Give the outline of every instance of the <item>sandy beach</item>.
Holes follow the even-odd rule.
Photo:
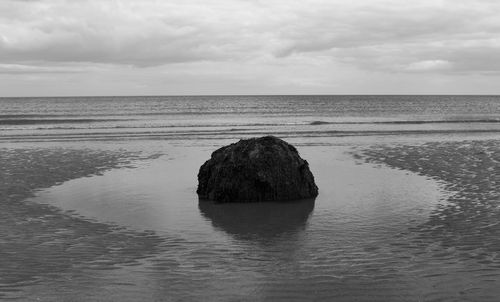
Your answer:
[[[118,298],[130,301],[138,299],[154,299],[165,296],[180,298],[189,290],[191,299],[205,295],[204,287],[219,291],[218,300],[244,299],[241,292],[229,289],[243,286],[260,292],[260,300],[291,298],[285,293],[294,288],[294,297],[303,298],[313,289],[316,297],[334,297],[340,301],[395,301],[402,292],[410,298],[404,301],[433,300],[452,301],[459,298],[481,297],[484,301],[493,301],[498,294],[497,279],[500,275],[500,262],[497,256],[500,231],[498,201],[498,140],[468,141],[325,145],[307,144],[299,146],[302,155],[309,160],[321,191],[317,200],[291,204],[286,207],[276,204],[220,206],[196,201],[194,178],[198,168],[214,148],[214,142],[187,146],[183,142],[176,147],[167,142],[154,141],[122,144],[125,148],[103,144],[92,148],[58,147],[48,143],[45,147],[2,149],[2,193],[1,227],[3,234],[0,265],[7,274],[2,275],[0,291],[4,297],[47,301],[63,297],[70,299],[99,293],[108,301]],[[169,156],[160,156],[152,150],[164,150]],[[115,290],[129,291],[127,299]],[[242,268],[249,271],[241,276],[235,273]],[[292,280],[305,273],[300,284]],[[311,253],[315,255],[312,261],[302,257]],[[218,252],[226,256],[224,260],[216,260]],[[279,277],[273,273],[279,266],[282,270]],[[217,285],[209,282],[212,278],[219,278]],[[100,283],[112,286],[100,288]],[[50,283],[55,290],[47,290]],[[167,289],[160,285],[171,284]]]
[[[119,226],[101,223],[80,218],[73,213],[66,213],[53,206],[26,201],[26,198],[35,196],[37,191],[77,178],[99,175],[108,170],[126,166],[130,168],[133,162],[142,158],[138,153],[122,151],[118,152],[85,149],[51,148],[1,149],[0,154],[0,212],[0,231],[2,235],[0,242],[0,265],[2,272],[0,276],[0,297],[16,296],[15,292],[21,287],[37,283],[42,279],[52,277],[56,280],[72,277],[65,274],[72,269],[74,274],[82,264],[100,269],[108,269],[118,264],[132,263],[153,253],[162,239],[150,232],[140,232],[125,229]]]
[[[181,145],[174,148],[168,143],[151,141],[139,144],[135,142],[124,144],[130,150],[165,150],[168,156],[147,156],[138,151],[123,151],[116,147],[100,148],[57,147],[49,143],[43,148],[5,149],[2,156],[6,168],[2,180],[7,203],[3,204],[2,231],[8,235],[1,243],[5,256],[0,264],[8,273],[2,277],[2,296],[24,300],[77,299],[83,295],[110,301],[118,298],[125,301],[188,297],[196,299],[213,290],[220,294],[209,296],[212,301],[244,300],[258,290],[261,300],[290,298],[287,292],[293,288],[297,299],[305,298],[313,288],[318,297],[344,296],[346,301],[355,298],[361,300],[372,299],[377,295],[385,299],[394,295],[382,280],[391,280],[391,286],[413,295],[415,290],[404,272],[398,272],[408,258],[406,251],[396,254],[392,245],[398,241],[390,239],[409,226],[416,227],[425,220],[437,199],[437,186],[425,178],[370,164],[357,165],[354,158],[348,153],[350,146],[326,146],[304,145],[298,149],[309,159],[321,190],[317,201],[306,201],[287,205],[272,203],[253,206],[247,204],[222,206],[209,203],[198,203],[193,182],[199,166],[214,148],[212,142],[194,146]],[[315,253],[313,262],[303,256]],[[414,184],[410,189],[401,187],[407,182]],[[387,200],[381,201],[378,196],[382,191]],[[355,289],[362,283],[366,285],[364,290]],[[303,274],[300,285],[294,279]],[[369,272],[374,276],[358,279]],[[234,288],[248,288],[243,292]],[[128,292],[126,298],[119,292]],[[216,277],[219,283],[210,282]],[[391,188],[396,184],[400,189]]]
[[[441,300],[494,301],[498,295],[500,259],[498,254],[500,250],[500,210],[498,204],[500,197],[499,177],[500,165],[500,140],[468,141],[455,142],[433,142],[415,145],[374,146],[360,153],[362,158],[368,162],[382,164],[395,168],[410,171],[436,180],[443,185],[445,199],[429,216],[428,221],[408,230],[414,234],[414,239],[399,243],[403,247],[417,250],[416,253],[429,256],[429,262],[437,265],[433,273],[427,272],[426,282],[422,282],[422,287],[439,285],[440,289],[427,297],[432,300]]]
[[[419,227],[416,231],[421,232],[423,237],[432,238],[439,241],[445,248],[452,247],[469,252],[468,258],[472,257],[485,263],[498,261],[496,254],[500,247],[499,237],[494,234],[500,234],[500,226],[499,222],[500,214],[498,204],[500,197],[500,141],[496,140],[485,140],[487,141],[436,142],[413,146],[395,146],[375,147],[363,152],[368,162],[382,163],[394,168],[408,170],[440,181],[445,189],[450,195],[444,204],[432,214],[428,222]]]

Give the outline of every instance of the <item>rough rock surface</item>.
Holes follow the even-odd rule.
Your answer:
[[[201,166],[198,176],[198,187],[197,191],[199,198],[222,202],[283,201],[309,198],[318,196],[318,190],[307,162],[300,157],[295,147],[278,138],[271,136],[258,138],[246,139],[221,148],[212,153],[212,157]]]

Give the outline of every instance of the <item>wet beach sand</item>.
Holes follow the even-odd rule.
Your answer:
[[[250,209],[248,205],[232,205],[226,208],[196,201],[195,178],[198,167],[218,145],[229,143],[212,140],[201,143],[158,141],[121,143],[123,147],[97,148],[58,147],[4,148],[0,154],[0,197],[0,230],[4,235],[0,242],[0,266],[5,274],[0,274],[0,298],[22,301],[82,301],[90,299],[104,301],[236,301],[302,301],[314,298],[320,301],[496,301],[500,293],[500,218],[498,178],[500,141],[492,139],[479,141],[466,140],[423,142],[419,140],[380,144],[322,141],[323,145],[297,139],[298,150],[310,163],[321,193],[316,200],[289,205],[263,204]],[[109,209],[90,197],[111,192],[114,199],[109,201]],[[137,150],[167,150],[168,156],[150,156]],[[148,160],[155,164],[141,165]]]
[[[82,218],[74,213],[65,212],[53,206],[32,202],[25,199],[35,196],[37,192],[72,179],[99,175],[111,169],[127,167],[133,169],[133,162],[145,158],[136,152],[62,148],[24,148],[8,149],[0,149],[0,231],[2,235],[0,241],[0,298],[15,298],[17,292],[23,287],[35,284],[45,277],[57,282],[78,277],[79,268],[92,267],[97,270],[109,270],[117,265],[132,264],[155,252],[162,239],[151,232],[141,232]],[[81,280],[82,292],[86,288],[93,292],[101,285],[88,280]],[[37,299],[35,294],[32,299]]]
[[[410,171],[433,179],[442,184],[443,193],[448,196],[430,215],[426,222],[408,230],[414,237],[406,242],[400,242],[400,247],[414,249],[416,254],[425,255],[429,258],[429,264],[436,263],[436,268],[425,273],[428,278],[422,285],[440,289],[426,298],[433,300],[462,301],[495,301],[500,294],[500,140],[467,140],[455,142],[431,142],[413,145],[378,145],[357,153],[356,157],[370,163],[382,164],[398,169]]]

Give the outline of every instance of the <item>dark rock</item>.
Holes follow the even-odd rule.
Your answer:
[[[284,201],[310,198],[318,196],[318,190],[307,162],[300,157],[295,147],[278,138],[271,136],[247,139],[221,148],[212,153],[212,157],[201,166],[198,176],[198,187],[197,192],[200,198],[221,202]]]

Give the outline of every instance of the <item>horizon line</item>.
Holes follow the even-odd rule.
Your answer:
[[[53,95],[31,96],[0,96],[0,99],[9,98],[74,98],[83,97],[81,98],[90,97],[100,98],[109,97],[205,97],[209,96],[218,97],[231,97],[274,96],[500,96],[500,94],[429,94],[371,94],[363,93],[361,94],[168,94],[134,95]]]

